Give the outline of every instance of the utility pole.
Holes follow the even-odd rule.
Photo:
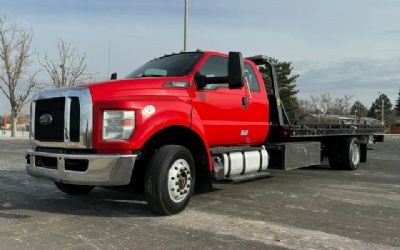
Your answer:
[[[384,103],[383,94],[380,92],[378,92],[379,96],[380,99],[381,97],[381,123],[383,127],[384,125]]]
[[[185,6],[184,12],[185,10],[184,17],[184,46],[183,51],[186,52],[187,50],[187,42],[188,38],[187,40],[188,32],[188,8],[189,0],[184,0]]]
[[[382,114],[382,118],[381,116],[382,122],[382,126],[384,126],[384,100],[382,96],[381,100],[382,102],[381,107],[382,105],[382,113],[381,111]]]

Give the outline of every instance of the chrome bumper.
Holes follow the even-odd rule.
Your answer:
[[[131,178],[132,172],[137,155],[106,155],[88,154],[84,155],[78,154],[62,154],[39,152],[31,150],[27,151],[28,164],[27,165],[27,172],[31,175],[36,177],[48,179],[68,184],[85,185],[114,186],[125,185],[129,184]],[[87,160],[87,171],[73,171],[65,169],[65,160]],[[36,161],[35,157],[47,157],[58,162],[53,166],[49,167],[45,166],[36,166]]]

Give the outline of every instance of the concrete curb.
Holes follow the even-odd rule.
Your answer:
[[[396,137],[394,138],[400,137],[400,134],[386,134],[383,136],[388,137]]]
[[[6,137],[4,138],[0,137],[0,141],[9,141],[24,140],[29,140],[29,138],[27,137],[14,137],[16,138],[10,137]]]

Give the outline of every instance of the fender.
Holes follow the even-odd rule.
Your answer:
[[[205,133],[205,129],[203,124],[196,110],[192,106],[191,119],[191,129],[194,131],[199,135],[202,140],[204,144],[206,149],[209,162],[209,168],[211,172],[213,170],[212,157],[210,151],[209,144]]]

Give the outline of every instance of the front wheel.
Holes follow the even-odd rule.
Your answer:
[[[77,185],[61,183],[62,182],[55,182],[56,187],[61,191],[67,194],[72,195],[81,195],[90,193],[95,187],[96,186]]]
[[[150,209],[156,213],[163,215],[167,215],[179,213],[185,209],[189,202],[194,190],[195,180],[195,164],[192,156],[189,150],[182,146],[178,145],[166,145],[157,150],[150,161],[146,171],[145,182],[145,195]]]

